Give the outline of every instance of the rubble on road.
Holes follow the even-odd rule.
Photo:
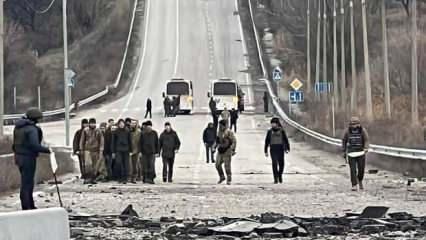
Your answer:
[[[224,217],[217,219],[181,219],[170,216],[165,216],[158,219],[146,219],[138,216],[130,204],[121,215],[89,215],[85,214],[75,215],[70,215],[71,239],[76,240],[143,240],[148,239],[167,240],[206,239],[227,239],[231,240],[256,239],[336,239],[426,239],[426,217],[416,217],[406,212],[389,213],[388,217],[376,218],[361,218],[362,214],[348,214],[344,216],[331,218],[323,217],[290,217],[277,213],[266,213],[259,216],[251,216],[247,218],[230,218]],[[384,207],[370,207],[363,211],[363,214],[372,210],[387,211]]]

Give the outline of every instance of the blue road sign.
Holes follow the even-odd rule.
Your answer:
[[[318,93],[326,93],[331,92],[331,84],[327,82],[319,82],[321,83],[316,83],[315,86],[315,92]]]
[[[276,82],[280,81],[281,79],[282,81],[282,72],[281,68],[277,66],[278,67],[274,68],[273,73],[272,71],[273,80]]]
[[[289,94],[289,101],[292,103],[300,103],[304,101],[304,95],[302,91],[290,91]]]

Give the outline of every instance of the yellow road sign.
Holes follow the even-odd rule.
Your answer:
[[[291,87],[296,91],[298,91],[303,85],[303,84],[299,79],[295,78],[290,84]]]

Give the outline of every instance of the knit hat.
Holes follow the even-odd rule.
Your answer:
[[[149,120],[145,122],[145,126],[152,126],[153,125],[151,121]]]
[[[351,118],[350,123],[351,125],[355,125],[360,124],[360,120],[359,117],[354,116],[352,117]]]
[[[273,117],[270,122],[272,124],[273,123],[280,124],[280,122],[279,118],[275,117]]]
[[[82,119],[81,122],[82,126],[84,124],[88,124],[88,122],[89,124],[88,119],[84,118],[86,119]]]
[[[94,118],[90,118],[89,120],[89,124],[93,124],[92,123],[96,124],[96,119]]]

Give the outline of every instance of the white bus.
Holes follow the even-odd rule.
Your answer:
[[[193,111],[193,88],[192,81],[181,78],[172,78],[172,79],[166,82],[166,89],[164,93],[163,91],[163,97],[169,97],[172,101],[173,97],[179,97],[180,95],[180,105],[179,112],[189,114]]]
[[[238,92],[239,88],[236,81],[229,78],[223,78],[211,81],[210,92],[209,90],[208,97],[213,99],[216,103],[216,107],[218,111],[222,111],[225,107],[229,110],[233,109],[231,108],[240,109],[239,104],[240,100]]]

